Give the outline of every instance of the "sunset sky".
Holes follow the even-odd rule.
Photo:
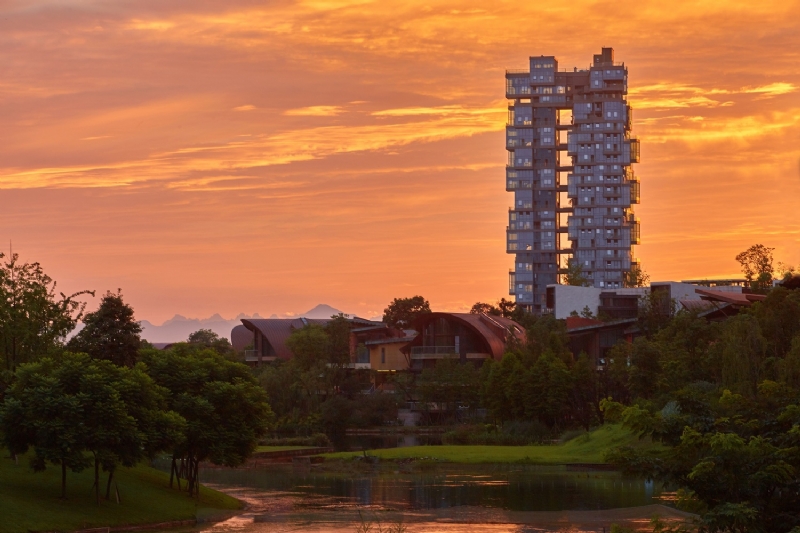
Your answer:
[[[0,0],[0,249],[7,252],[9,240],[24,260],[41,262],[63,291],[121,289],[138,317],[158,323],[177,313],[188,316],[298,313],[322,303],[366,317],[378,315],[392,298],[422,294],[436,310],[465,311],[475,302],[508,297],[508,271],[513,258],[505,253],[505,228],[512,195],[504,189],[505,68],[525,68],[530,55],[556,55],[562,68],[588,67],[593,54],[608,45],[627,66],[635,133],[641,140],[642,163],[633,167],[641,179],[642,244],[634,252],[654,281],[741,275],[733,256],[756,242],[775,248],[775,259],[798,265],[800,255],[800,1],[646,1],[492,2],[342,1],[74,0],[24,1]]]

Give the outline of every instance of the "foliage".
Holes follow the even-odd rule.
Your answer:
[[[87,314],[83,319],[85,327],[68,342],[67,348],[74,352],[81,352],[89,354],[94,359],[108,360],[117,365],[131,367],[135,364],[141,342],[140,335],[142,329],[139,323],[135,321],[133,309],[123,302],[122,294],[119,290],[116,294],[108,292],[104,295],[97,311]]]
[[[623,278],[623,287],[647,287],[650,281],[650,277],[642,268],[640,264],[636,263],[631,266],[630,271],[624,273]]]
[[[179,442],[183,421],[176,413],[164,411],[166,391],[156,386],[140,366],[132,369],[117,367],[108,361],[92,360],[86,354],[66,354],[58,358],[49,358],[20,366],[14,383],[8,391],[0,416],[7,448],[14,454],[24,454],[31,446],[35,452],[30,462],[35,471],[43,471],[48,463],[60,465],[62,475],[62,498],[66,496],[66,469],[79,472],[90,465],[86,453],[91,452],[95,478],[95,492],[98,503],[100,496],[99,473],[100,467],[112,473],[117,465],[132,466],[143,459]]]
[[[658,453],[622,448],[610,455],[609,459],[629,471],[671,483],[691,491],[707,510],[702,517],[702,531],[737,531],[786,532],[800,525],[800,500],[797,477],[800,461],[797,451],[800,444],[800,411],[798,391],[772,381],[762,381],[753,395],[743,396],[724,389],[688,387],[674,394],[675,408],[657,411],[631,406],[624,411],[625,425],[644,435],[650,435],[670,446]]]
[[[221,337],[216,333],[209,329],[200,329],[190,334],[186,342],[195,347],[202,349],[210,348],[217,352],[217,353],[230,359],[234,358],[234,350],[227,338]]]
[[[622,446],[630,446],[632,450],[654,448],[658,450],[663,448],[659,445],[654,445],[649,439],[641,440],[632,432],[617,425],[607,424],[583,436],[558,445],[511,446],[493,445],[459,445],[421,446],[370,450],[369,454],[384,460],[402,460],[420,458],[425,458],[458,463],[511,463],[522,462],[535,464],[604,463],[604,457],[609,450]],[[325,455],[331,459],[348,459],[361,456],[363,452],[338,452]]]
[[[468,363],[462,364],[457,359],[442,359],[437,361],[435,367],[423,370],[417,381],[417,392],[425,414],[430,418],[433,409],[444,418],[455,421],[461,419],[463,414],[472,411],[477,408],[479,397],[479,372],[473,364]]]
[[[241,503],[231,496],[203,487],[199,500],[191,500],[181,493],[168,488],[168,475],[144,464],[134,467],[119,467],[116,476],[122,504],[96,505],[95,496],[91,490],[94,479],[91,469],[71,475],[70,482],[71,487],[69,500],[59,500],[60,471],[50,469],[32,476],[27,466],[28,456],[21,457],[17,465],[5,450],[0,455],[0,503],[1,530],[5,533],[27,533],[33,531],[73,531],[97,528],[144,525],[176,520],[188,520],[238,509]]]
[[[391,327],[395,327],[401,329],[407,329],[411,328],[418,317],[431,312],[430,305],[428,301],[421,296],[417,295],[409,298],[396,298],[385,308],[382,321]]]
[[[567,285],[583,287],[590,287],[591,283],[588,278],[584,274],[580,261],[571,258],[567,263],[566,271],[564,274],[563,283]]]
[[[487,314],[496,316],[500,316],[501,312],[499,308],[494,305],[486,303],[480,302],[476,302],[470,309],[469,313],[474,314]]]
[[[238,466],[248,458],[273,422],[274,415],[266,401],[268,396],[245,365],[227,360],[212,350],[207,350],[197,353],[181,353],[175,350],[143,352],[142,358],[155,382],[169,391],[169,406],[186,420],[183,442],[173,450],[173,472],[180,471],[178,464],[185,466],[184,472],[190,496],[196,494],[199,486],[198,478],[199,464],[203,461],[226,466]]]
[[[20,264],[18,254],[12,254],[6,262],[0,263],[0,349],[3,353],[5,370],[13,372],[19,364],[33,361],[40,357],[56,354],[61,347],[64,339],[71,332],[82,315],[86,304],[78,299],[85,294],[95,295],[90,291],[82,291],[68,296],[63,293],[56,293],[56,283],[44,271],[39,263],[26,263]],[[6,257],[0,253],[0,259]]]
[[[755,244],[750,247],[736,256],[736,261],[740,263],[743,274],[753,290],[760,291],[764,291],[772,286],[773,276],[773,254],[774,248],[770,248],[760,244]]]

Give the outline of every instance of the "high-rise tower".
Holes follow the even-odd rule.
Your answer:
[[[506,75],[506,97],[510,100],[506,136],[508,155],[506,183],[508,191],[514,192],[514,205],[510,208],[507,232],[507,252],[515,255],[515,267],[509,274],[509,294],[514,295],[518,305],[534,313],[546,312],[546,285],[558,283],[569,262],[580,266],[583,276],[596,288],[615,288],[624,286],[624,278],[634,265],[632,246],[640,243],[640,226],[633,214],[632,204],[639,203],[639,184],[630,164],[639,162],[639,141],[631,136],[631,109],[627,102],[627,69],[624,64],[614,62],[613,49],[604,47],[587,70],[560,70],[554,56],[530,57],[530,70],[507,70]]]

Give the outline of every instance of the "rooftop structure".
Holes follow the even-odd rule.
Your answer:
[[[485,314],[432,312],[420,315],[414,324],[415,329],[419,332],[409,343],[400,350],[407,355],[410,369],[417,370],[434,367],[439,359],[455,359],[462,363],[482,364],[485,359],[501,359],[508,343],[513,342],[525,343],[526,337],[525,330],[516,322],[507,318]]]
[[[631,207],[639,202],[639,183],[630,165],[639,162],[639,141],[631,135],[631,109],[627,102],[627,69],[624,64],[614,62],[613,48],[603,48],[587,70],[560,70],[554,56],[531,57],[529,70],[507,70],[506,75],[506,96],[509,100],[506,145],[508,152],[505,188],[514,194],[514,204],[509,210],[507,233],[507,253],[515,255],[515,267],[509,272],[509,294],[514,295],[518,306],[535,313],[547,311],[546,286],[558,283],[569,261],[576,261],[594,288],[615,289],[624,287],[624,277],[635,264],[631,247],[640,243],[640,227]]]

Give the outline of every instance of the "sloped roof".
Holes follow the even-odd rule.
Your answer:
[[[432,312],[422,315],[414,323],[416,330],[422,332],[426,323],[439,318],[451,318],[465,325],[483,338],[490,349],[492,357],[496,359],[502,358],[507,343],[512,337],[523,343],[526,339],[525,329],[513,320],[498,316],[492,316],[485,314]],[[406,352],[411,346],[420,344],[423,336],[419,333],[412,342],[401,349]]]
[[[294,330],[303,328],[305,326],[314,324],[323,326],[329,322],[329,319],[317,319],[297,318],[295,319],[242,319],[242,325],[251,331],[258,330],[268,341],[276,353],[277,357],[284,359],[290,359],[293,355],[286,344],[289,337]]]
[[[705,289],[695,289],[695,292],[699,295],[701,299],[720,302],[749,307],[756,301],[762,301],[767,297],[764,295],[745,293],[738,293]]]
[[[800,289],[800,274],[793,274],[789,277],[778,283],[779,285],[792,290],[796,289]]]
[[[240,351],[253,343],[253,335],[251,331],[243,325],[239,324],[234,327],[231,332],[231,343],[235,351]]]

